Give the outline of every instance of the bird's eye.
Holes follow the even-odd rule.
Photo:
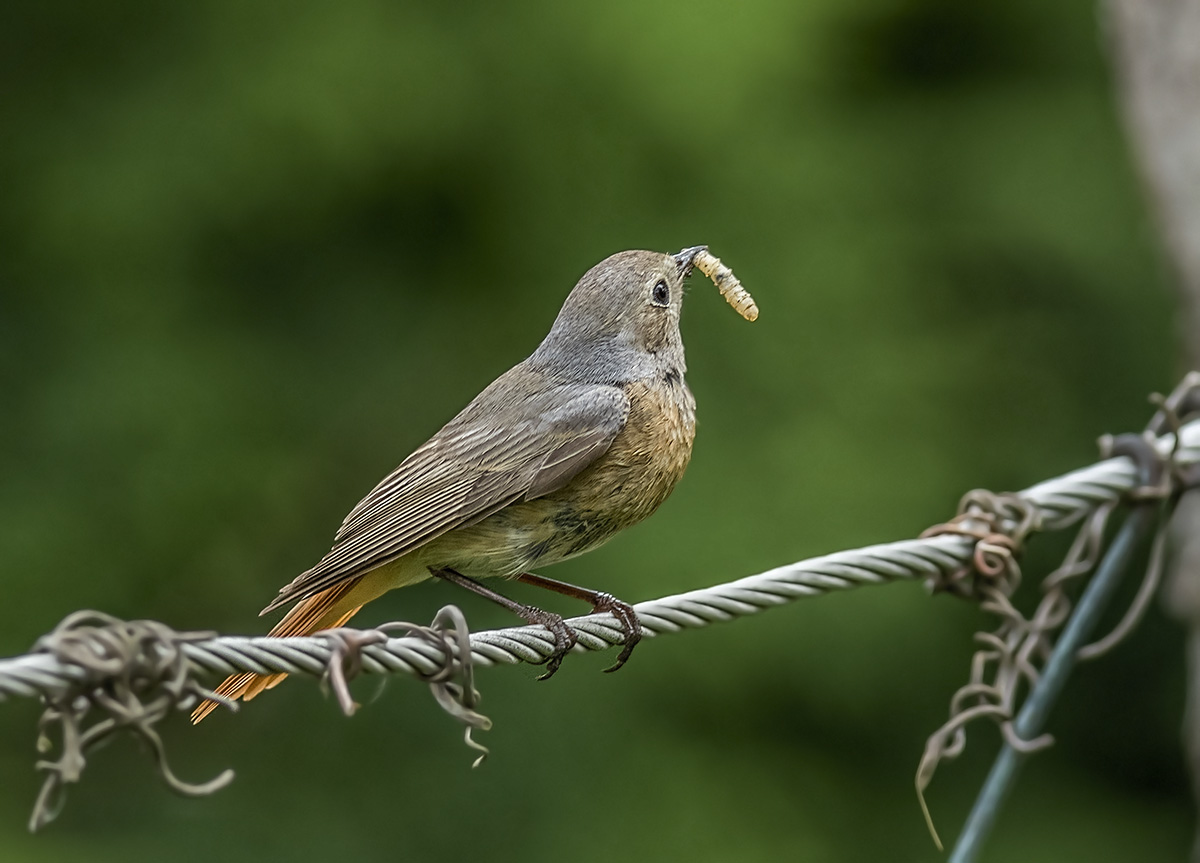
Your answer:
[[[653,287],[651,300],[654,305],[665,307],[669,305],[670,297],[669,288],[664,280],[659,280]]]

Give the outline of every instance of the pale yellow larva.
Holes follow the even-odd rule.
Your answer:
[[[711,279],[727,302],[746,320],[753,321],[757,319],[759,310],[751,295],[745,290],[730,268],[723,264],[719,259],[706,250],[696,255],[693,261],[694,266]]]

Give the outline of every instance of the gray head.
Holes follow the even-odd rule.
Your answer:
[[[673,255],[639,250],[616,253],[593,267],[581,278],[565,302],[547,337],[528,361],[530,365],[558,378],[599,383],[619,383],[673,370],[681,375],[685,369],[684,354],[679,328],[684,281],[691,272],[695,256],[707,247],[695,246]]]

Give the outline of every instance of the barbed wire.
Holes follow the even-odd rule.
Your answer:
[[[947,534],[847,550],[793,563],[727,583],[634,604],[644,634],[652,637],[728,621],[802,598],[899,580],[947,578],[972,563],[976,542],[963,534]],[[329,666],[334,644],[326,633],[302,637],[222,636],[186,641],[181,650],[196,671],[217,674],[241,672],[323,675]],[[1016,494],[1038,513],[1031,531],[1058,530],[1072,525],[1102,505],[1114,503],[1137,485],[1135,466],[1128,456],[1108,459],[1036,485]],[[0,660],[0,698],[55,696],[85,680],[86,674],[76,665],[43,651]],[[476,666],[543,662],[555,650],[554,636],[539,624],[475,632],[469,638],[471,657]],[[361,647],[362,672],[427,676],[446,666],[446,649],[417,636],[400,636]],[[575,651],[603,650],[620,644],[625,636],[610,614],[593,614],[566,620],[579,639]],[[1182,427],[1175,462],[1183,466],[1200,463],[1200,424],[1199,420]],[[1164,435],[1155,444],[1164,453],[1173,447],[1174,435]]]
[[[487,754],[470,736],[471,728],[486,729],[491,723],[475,710],[478,698],[472,682],[473,667],[544,662],[555,651],[555,636],[539,624],[469,633],[460,612],[448,606],[431,628],[395,623],[368,630],[340,629],[303,637],[274,638],[177,633],[160,623],[73,616],[25,655],[0,660],[0,698],[41,697],[49,704],[42,723],[61,725],[64,753],[61,760],[38,765],[49,772],[31,827],[35,828],[55,815],[49,802],[66,782],[78,781],[87,742],[127,726],[149,742],[167,782],[184,793],[205,793],[229,782],[230,771],[209,783],[189,786],[170,775],[160,743],[151,726],[173,707],[184,711],[213,694],[195,682],[195,676],[242,672],[308,674],[328,680],[345,712],[354,710],[345,679],[355,673],[412,675],[432,685],[437,702],[466,726],[467,743]],[[1132,459],[1120,455],[1014,493],[993,497],[986,514],[967,509],[950,532],[823,555],[722,584],[640,603],[633,606],[644,634],[653,637],[728,621],[803,598],[900,580],[925,579],[931,589],[965,590],[964,573],[1005,567],[1028,533],[1063,529],[1113,505],[1140,485]],[[577,637],[576,652],[603,650],[624,643],[623,628],[611,614],[593,614],[566,620]],[[1183,469],[1200,465],[1200,424],[1200,420],[1146,442]],[[109,716],[83,731],[83,718],[94,707]],[[38,749],[50,748],[44,733]],[[114,642],[109,630],[123,634]],[[407,635],[390,635],[401,627]]]
[[[928,827],[938,849],[942,847],[924,795],[940,762],[957,758],[965,750],[967,726],[983,718],[997,722],[1006,745],[1025,755],[1053,744],[1048,734],[1026,740],[1015,731],[1013,721],[1021,704],[1021,692],[1035,689],[1054,650],[1058,634],[1071,616],[1075,604],[1068,589],[1092,573],[1105,550],[1105,530],[1118,502],[1103,501],[1084,518],[1062,564],[1042,579],[1038,606],[1028,617],[1011,601],[1023,576],[1015,554],[1036,518],[1030,503],[1019,496],[974,492],[966,495],[960,505],[960,514],[951,521],[926,531],[926,535],[958,533],[977,539],[974,566],[955,573],[943,588],[978,599],[981,609],[999,619],[995,629],[974,635],[979,648],[972,657],[969,679],[951,698],[949,719],[929,737],[916,774],[916,790]],[[1182,420],[1200,408],[1200,375],[1189,374],[1169,397],[1151,396],[1158,409],[1143,433],[1104,437],[1099,442],[1104,456],[1123,455],[1130,459],[1142,480],[1125,495],[1134,504],[1164,501],[1145,579],[1122,621],[1104,638],[1079,650],[1078,659],[1093,659],[1109,651],[1135,627],[1158,585],[1165,553],[1166,524],[1183,488],[1196,484],[1195,467],[1178,464],[1179,436],[1167,451],[1156,445],[1157,435],[1166,429],[1180,430]],[[997,534],[994,526],[1005,519],[1017,525],[1011,532]]]
[[[1200,413],[1200,374],[1192,372],[1166,397],[1156,394],[1150,400],[1159,408],[1143,433],[1101,437],[1102,454],[1129,456],[1141,481],[1126,494],[1128,513],[1112,541],[1105,543],[1105,528],[1117,505],[1103,503],[1084,520],[1062,564],[1043,578],[1035,611],[1027,617],[1009,600],[1021,577],[1013,555],[999,555],[998,564],[982,574],[993,577],[978,586],[982,609],[1000,619],[996,630],[977,632],[975,639],[981,646],[972,659],[970,680],[952,698],[949,720],[929,738],[916,777],[917,794],[935,845],[942,848],[923,794],[940,762],[958,757],[966,746],[965,726],[981,718],[998,723],[1004,741],[950,856],[951,863],[974,863],[1025,758],[1053,744],[1053,737],[1042,729],[1075,664],[1109,653],[1134,630],[1158,587],[1165,558],[1166,540],[1173,512],[1185,491],[1200,486],[1200,472],[1195,464],[1182,465],[1178,460],[1178,434],[1173,447],[1164,452],[1155,438],[1167,428],[1177,432],[1186,420]],[[1125,570],[1130,567],[1135,548],[1146,535],[1154,535],[1142,583],[1119,623],[1104,637],[1088,643]],[[1083,582],[1078,592],[1069,588]]]

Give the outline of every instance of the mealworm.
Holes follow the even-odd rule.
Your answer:
[[[730,268],[706,250],[696,255],[693,261],[694,266],[710,278],[730,305],[746,320],[753,321],[757,319],[759,310],[751,295],[745,290]]]

